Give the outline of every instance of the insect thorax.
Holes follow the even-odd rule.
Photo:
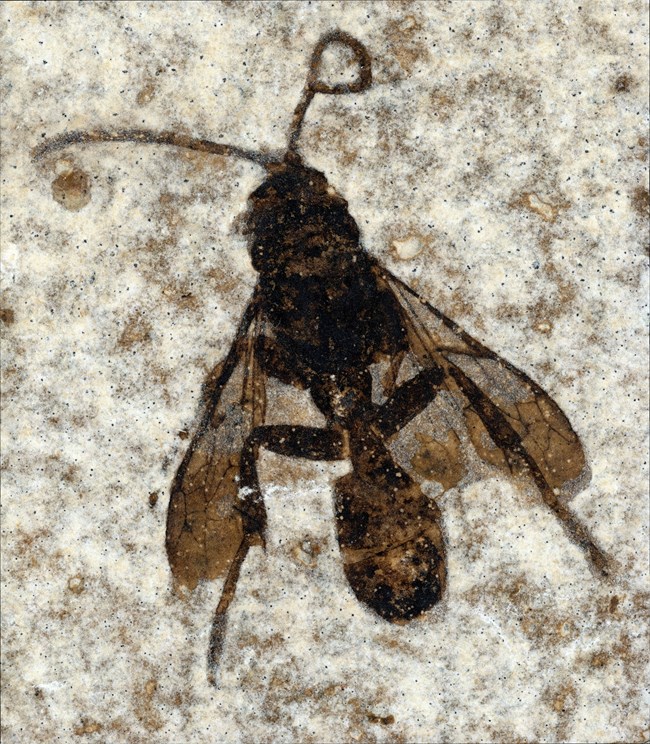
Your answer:
[[[249,236],[251,257],[254,268],[262,273],[290,270],[294,272],[305,271],[311,274],[326,273],[331,276],[332,271],[344,269],[350,258],[360,251],[358,226],[348,210],[348,202],[331,187],[323,173],[300,164],[284,162],[251,194],[246,219],[246,232]]]
[[[393,354],[405,345],[399,325],[399,310],[392,295],[381,291],[369,257],[360,244],[359,228],[348,210],[348,202],[332,188],[323,174],[300,164],[284,162],[250,197],[246,223],[253,266],[260,272],[259,285],[262,307],[276,337],[281,340],[288,354],[315,371],[347,376],[346,369],[358,372],[382,354]]]

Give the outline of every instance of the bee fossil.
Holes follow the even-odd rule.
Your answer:
[[[371,86],[371,59],[363,44],[338,29],[323,36],[314,49],[302,97],[294,113],[285,154],[256,152],[175,133],[135,129],[75,131],[44,141],[34,152],[35,158],[77,143],[128,142],[170,145],[251,160],[266,170],[266,179],[250,194],[245,220],[252,265],[260,276],[228,354],[208,377],[194,434],[171,486],[165,547],[175,580],[192,589],[202,580],[225,579],[209,642],[209,672],[215,681],[225,635],[228,608],[234,596],[241,567],[252,545],[265,545],[267,517],[256,466],[260,447],[285,456],[320,460],[350,460],[352,470],[334,483],[336,525],[345,574],[356,597],[388,622],[399,623],[416,618],[434,606],[446,592],[446,557],[440,510],[434,499],[423,494],[416,476],[437,480],[447,489],[461,481],[466,468],[464,450],[513,477],[523,474],[533,481],[543,500],[600,574],[607,574],[607,558],[566,505],[561,492],[583,479],[588,469],[579,439],[559,407],[534,381],[463,331],[372,257],[361,244],[359,229],[344,198],[329,183],[325,175],[305,164],[298,147],[304,118],[315,94],[359,94]],[[325,421],[324,427],[266,423],[266,383],[273,379],[308,392]],[[348,51],[357,73],[352,83],[327,84],[319,76],[323,54],[332,44]],[[437,429],[437,438],[415,434],[424,447],[407,465],[398,463],[403,433],[424,412]]]

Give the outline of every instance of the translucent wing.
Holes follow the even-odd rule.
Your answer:
[[[604,572],[606,559],[590,538],[587,532],[566,507],[561,497],[571,495],[590,477],[580,440],[563,412],[541,387],[522,372],[474,339],[446,316],[423,300],[407,285],[377,264],[376,270],[381,280],[397,297],[408,338],[411,360],[417,369],[438,368],[442,373],[435,404],[444,423],[436,438],[420,431],[414,435],[421,446],[411,465],[419,475],[426,477],[428,473],[445,487],[455,485],[463,476],[461,442],[468,440],[479,457],[485,462],[513,473],[526,472],[533,478],[545,502],[562,522],[569,533],[588,553],[596,567]]]
[[[263,422],[265,405],[263,377],[254,353],[259,321],[257,304],[254,299],[246,309],[234,342],[227,356],[213,371],[207,381],[196,431],[176,475],[172,487],[167,519],[166,546],[169,563],[175,580],[192,590],[201,579],[213,579],[227,575],[235,559],[242,561],[255,532],[262,536],[264,525],[252,523],[239,487],[239,462],[244,441],[253,428]]]

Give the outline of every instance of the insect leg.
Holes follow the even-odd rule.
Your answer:
[[[256,462],[261,446],[282,455],[319,460],[333,460],[344,459],[347,455],[343,431],[300,426],[280,425],[258,426],[249,436],[242,451],[240,463],[240,491],[243,495],[242,505],[238,507],[244,518],[244,538],[230,566],[212,624],[208,654],[209,679],[212,685],[217,685],[218,670],[226,631],[228,609],[233,599],[242,564],[255,537],[259,535],[264,544],[266,517],[257,471]]]
[[[443,370],[437,366],[431,366],[423,370],[413,377],[397,387],[387,401],[377,410],[372,423],[376,426],[383,437],[389,438],[395,434],[417,415],[433,402],[437,395],[444,378]]]
[[[240,468],[240,485],[245,489],[259,490],[256,462],[260,447],[264,447],[277,454],[314,460],[338,460],[347,458],[345,434],[342,430],[313,427],[285,425],[267,425],[257,427],[248,437],[242,452]]]
[[[219,662],[221,658],[227,623],[227,611],[234,597],[235,591],[241,568],[251,544],[250,537],[246,533],[233,559],[224,583],[220,600],[215,612],[211,629],[208,651],[208,681],[216,688],[218,681]]]
[[[244,537],[236,554],[231,563],[214,617],[211,630],[208,655],[209,681],[216,686],[227,621],[227,611],[233,599],[242,564],[256,536],[260,536],[263,542],[266,523],[265,512],[258,477],[256,463],[260,447],[264,447],[279,454],[316,460],[338,460],[347,457],[347,447],[344,433],[339,430],[300,426],[280,425],[258,426],[249,436],[243,448],[240,463],[240,491],[243,495],[242,504],[239,508],[244,518]]]
[[[259,535],[264,546],[265,539],[266,517],[257,470],[257,460],[261,446],[278,454],[314,460],[340,460],[348,457],[346,437],[342,430],[290,425],[265,425],[256,427],[246,440],[241,454],[240,465],[240,492],[242,496],[242,502],[239,508],[244,518],[244,531],[247,536]]]

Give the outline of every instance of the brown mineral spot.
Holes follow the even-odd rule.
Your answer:
[[[139,246],[140,250],[152,255],[155,259],[158,270],[162,271],[167,268],[167,264],[160,265],[159,261],[164,261],[167,250],[174,245],[174,240],[166,238],[158,239],[151,238]]]
[[[170,228],[176,228],[182,222],[182,215],[180,214],[178,206],[179,200],[177,196],[168,192],[164,192],[160,196],[158,201],[166,221]]]
[[[85,584],[84,577],[80,575],[75,575],[68,580],[68,589],[75,594],[81,594],[85,588]]]
[[[118,346],[129,349],[136,344],[151,340],[151,327],[149,323],[141,317],[140,313],[134,313],[128,320],[122,332],[118,341]]]
[[[404,73],[410,75],[418,64],[425,64],[429,58],[429,47],[422,37],[422,24],[412,15],[401,16],[401,12],[399,19],[389,21],[386,26],[385,35],[388,45]]]
[[[235,274],[231,271],[226,270],[219,266],[211,267],[206,273],[207,276],[214,281],[220,292],[226,294],[232,292],[239,287],[240,282]]]
[[[227,156],[213,155],[206,157],[204,153],[190,150],[183,150],[178,154],[189,166],[194,174],[201,174],[207,171],[214,176],[215,173],[226,173],[231,165],[231,161]],[[193,189],[190,199],[182,199],[182,203],[191,203],[197,201],[204,203],[210,199],[210,191],[203,186],[198,186]]]
[[[559,318],[572,312],[576,295],[576,289],[562,276],[553,268],[552,263],[544,266],[544,271],[554,286],[554,290],[533,305],[528,312],[532,315],[533,327],[540,333],[547,334],[552,332],[555,323]],[[543,238],[540,242],[540,247],[546,255],[552,255],[553,248],[550,242]]]
[[[440,442],[427,435],[419,433],[415,435],[422,446],[412,458],[411,464],[416,472],[424,478],[441,483],[445,489],[453,488],[461,479],[465,472],[460,447],[460,440],[453,432],[449,432],[446,442]]]
[[[48,549],[48,542],[52,534],[49,530],[42,529],[32,533],[28,533],[19,528],[14,532],[14,555],[16,560],[30,569],[36,569],[40,567],[41,563],[49,558],[53,558]]]
[[[535,192],[524,192],[509,205],[513,208],[523,208],[538,214],[544,221],[551,222],[555,222],[561,210],[566,209],[571,205],[567,202],[563,201],[557,204],[553,204],[542,200]]]
[[[462,318],[466,318],[470,319],[476,329],[483,331],[486,329],[486,323],[484,317],[477,315],[476,306],[467,296],[464,290],[457,288],[447,294],[447,307],[450,316],[456,319]],[[450,276],[455,276],[456,272],[449,271]]]
[[[65,469],[62,475],[62,480],[68,483],[72,483],[78,481],[78,475],[79,469],[76,465],[72,464]]]
[[[526,586],[526,590],[517,595],[510,594],[510,599],[519,609],[521,613],[520,619],[520,628],[524,635],[533,642],[556,645],[563,645],[566,641],[577,637],[578,633],[577,627],[573,621],[558,617],[547,610],[536,607],[535,598],[536,591]]]
[[[378,723],[384,725],[390,725],[394,723],[395,719],[392,714],[385,716],[380,716],[370,712],[368,714],[368,720],[372,723]]]
[[[359,153],[356,148],[346,147],[341,154],[341,165],[345,166],[349,166],[358,161],[359,159]]]
[[[523,594],[522,590],[525,590],[527,587],[527,583],[525,577],[521,576],[512,582],[510,587],[507,592],[509,597],[511,601],[519,600]]]
[[[638,592],[633,595],[631,599],[634,611],[639,612],[645,612],[647,613],[650,608],[650,592]]]
[[[565,638],[571,635],[573,630],[573,626],[571,622],[564,620],[562,620],[556,624],[556,633],[561,637]]]
[[[642,217],[647,217],[650,212],[650,193],[648,189],[642,186],[638,186],[634,190],[631,197],[632,206],[637,213]]]
[[[508,744],[531,744],[532,739],[525,738],[510,729],[505,729],[488,726],[486,730],[485,740],[492,742],[508,742]]]
[[[136,103],[139,105],[145,105],[150,102],[153,98],[155,94],[155,86],[152,82],[148,82],[141,88],[136,97]]]
[[[153,508],[157,503],[159,496],[158,492],[156,491],[152,491],[154,492],[150,492],[148,500],[149,501],[149,505]]]
[[[632,645],[630,638],[625,632],[620,637],[618,643],[615,644],[612,649],[612,653],[617,657],[623,660],[629,660],[630,652]]]
[[[408,643],[403,641],[397,636],[392,636],[387,633],[383,633],[377,636],[377,643],[381,646],[390,649],[398,650],[404,654],[413,655],[413,648]]]
[[[196,309],[199,305],[198,301],[191,291],[189,291],[186,287],[173,284],[163,287],[163,295],[168,299],[175,303],[178,307],[184,310],[189,310]]]
[[[363,128],[363,119],[359,116],[346,114],[348,124],[346,128],[341,128],[337,123],[317,125],[309,129],[309,136],[313,142],[327,146],[337,153],[338,160],[343,164],[351,164],[356,160],[358,151],[356,147],[354,138],[350,138],[350,132],[359,131]],[[343,114],[342,108],[337,118],[336,105],[332,113],[336,123]]]
[[[615,595],[611,597],[609,604],[609,613],[614,615],[617,611],[619,604],[620,600],[618,596],[616,595]]]
[[[535,94],[536,82],[518,75],[504,75],[491,71],[471,78],[467,81],[466,92],[468,99],[476,101],[476,105],[483,108],[483,116],[497,105],[512,107],[521,112],[535,103]]]
[[[469,191],[477,191],[479,182],[488,180],[492,175],[494,167],[489,160],[483,157],[479,156],[472,162],[472,167],[463,174],[462,179]]]
[[[136,705],[135,714],[144,727],[150,731],[154,731],[160,729],[163,725],[160,715],[154,706],[154,696],[158,688],[157,681],[153,678],[149,678],[141,688],[136,687],[135,690]]]
[[[609,659],[609,655],[604,652],[598,652],[593,654],[590,660],[590,666],[597,668],[604,667],[608,663]]]
[[[103,729],[102,724],[89,720],[83,719],[80,725],[74,728],[74,734],[79,736],[97,733]]]
[[[15,314],[12,308],[0,308],[0,320],[5,324],[9,325],[15,322]]]
[[[448,121],[452,115],[454,107],[454,99],[451,93],[440,87],[434,87],[429,96],[433,113],[436,116],[443,122]]]
[[[258,653],[263,649],[276,648],[276,641],[280,647],[282,643],[282,640],[278,633],[277,640],[270,641],[270,640],[263,641],[256,633],[250,631],[248,632],[244,632],[236,641],[238,649],[255,648]],[[256,599],[260,598],[260,591],[255,591],[250,594]]]
[[[572,684],[568,683],[559,687],[554,691],[552,701],[552,706],[555,711],[559,713],[565,712],[575,707],[576,697],[575,689]]]
[[[167,383],[169,378],[168,372],[158,365],[152,364],[149,369],[152,380],[156,382],[158,386],[159,393],[167,405],[172,405],[172,401]]]
[[[493,9],[491,8],[489,13],[486,16],[486,23],[490,38],[496,35],[499,36],[507,36],[509,31],[507,19],[504,16],[503,9],[497,6]]]
[[[620,93],[625,93],[629,92],[634,85],[634,79],[628,74],[621,74],[614,80],[613,84],[613,88],[615,92]]]
[[[499,319],[518,322],[518,320],[524,316],[525,310],[521,304],[507,302],[503,302],[497,311],[496,314]]]
[[[87,174],[80,169],[76,168],[63,171],[56,177],[52,184],[52,194],[54,199],[65,208],[71,211],[78,211],[90,202],[90,180]]]

